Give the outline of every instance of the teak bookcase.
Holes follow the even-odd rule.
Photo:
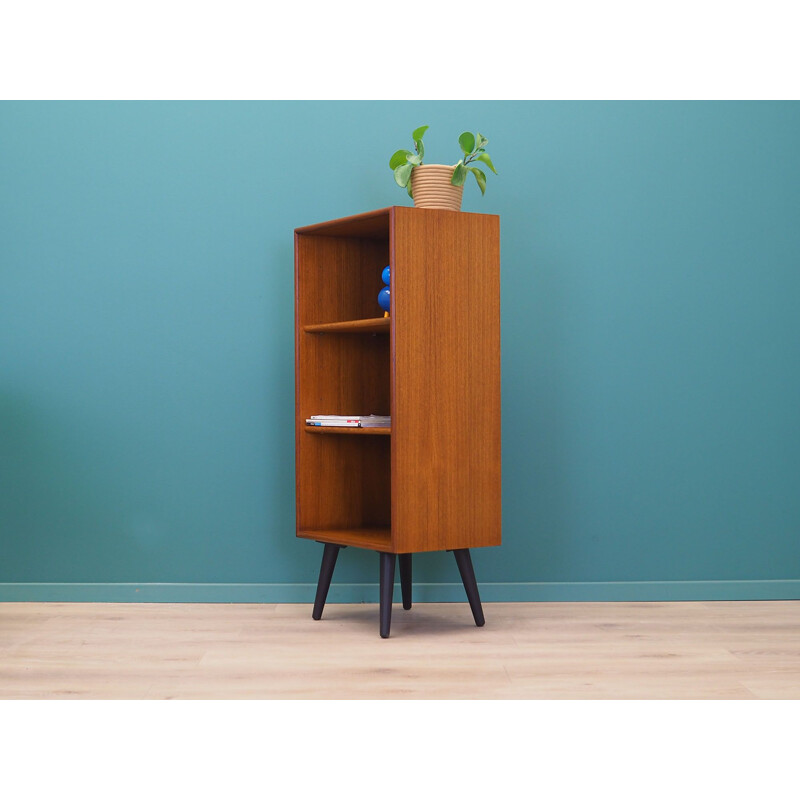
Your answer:
[[[320,619],[339,549],[350,545],[380,552],[381,636],[389,636],[395,557],[399,557],[403,606],[411,607],[411,553],[441,550],[454,551],[477,625],[484,622],[468,548],[501,545],[501,434],[499,262],[499,217],[443,210],[393,207],[295,229],[296,480],[297,536],[325,544],[313,617]],[[313,414],[391,414],[391,428],[312,428],[304,423]],[[391,266],[391,312],[385,319],[377,303],[383,267]]]

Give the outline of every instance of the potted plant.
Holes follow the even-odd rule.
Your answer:
[[[403,149],[396,151],[391,157],[389,165],[393,172],[396,183],[401,187],[406,188],[416,207],[429,208],[442,208],[460,211],[464,184],[469,173],[473,174],[483,195],[486,187],[486,174],[471,163],[477,161],[483,162],[493,173],[497,174],[490,157],[484,150],[489,141],[479,133],[463,132],[457,140],[464,156],[455,165],[423,164],[424,150],[423,137],[429,126],[418,127],[412,134],[415,152]]]

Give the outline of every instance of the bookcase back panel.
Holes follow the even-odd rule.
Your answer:
[[[302,466],[298,473],[297,493],[298,507],[298,531],[339,529],[357,531],[361,529],[389,528],[391,523],[390,468],[390,437],[370,436],[366,437],[304,434],[303,453],[299,454],[298,461]]]
[[[389,336],[384,335],[346,335],[313,334],[300,332],[299,358],[301,365],[297,378],[298,387],[297,412],[302,421],[314,414],[390,414]]]
[[[296,273],[296,308],[300,325],[382,317],[383,313],[376,298],[383,286],[381,272],[389,263],[389,239],[369,239],[353,237],[296,234],[296,258],[301,267]]]

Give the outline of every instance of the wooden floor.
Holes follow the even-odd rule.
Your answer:
[[[0,603],[0,698],[190,698],[341,699],[716,698],[800,698],[800,601],[756,602],[616,603],[485,603],[486,627],[475,628],[467,603],[417,604],[410,612],[395,604],[391,639],[379,638],[377,605],[327,605],[321,622],[311,620],[311,604],[186,604]]]

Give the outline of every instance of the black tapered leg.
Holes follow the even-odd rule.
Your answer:
[[[319,620],[322,615],[325,603],[339,551],[341,546],[329,543],[325,543],[312,616],[313,620]]]
[[[403,608],[407,610],[412,607],[412,556],[409,552],[408,554],[399,554],[398,559],[400,576],[402,599]]]
[[[380,636],[388,639],[390,631],[392,607],[392,599],[394,584],[395,563],[396,559],[395,554],[391,553],[380,553]]]
[[[470,554],[468,549],[458,549],[453,551],[466,592],[469,603],[473,614],[476,626],[483,626],[485,622],[477,585],[471,560]]]

